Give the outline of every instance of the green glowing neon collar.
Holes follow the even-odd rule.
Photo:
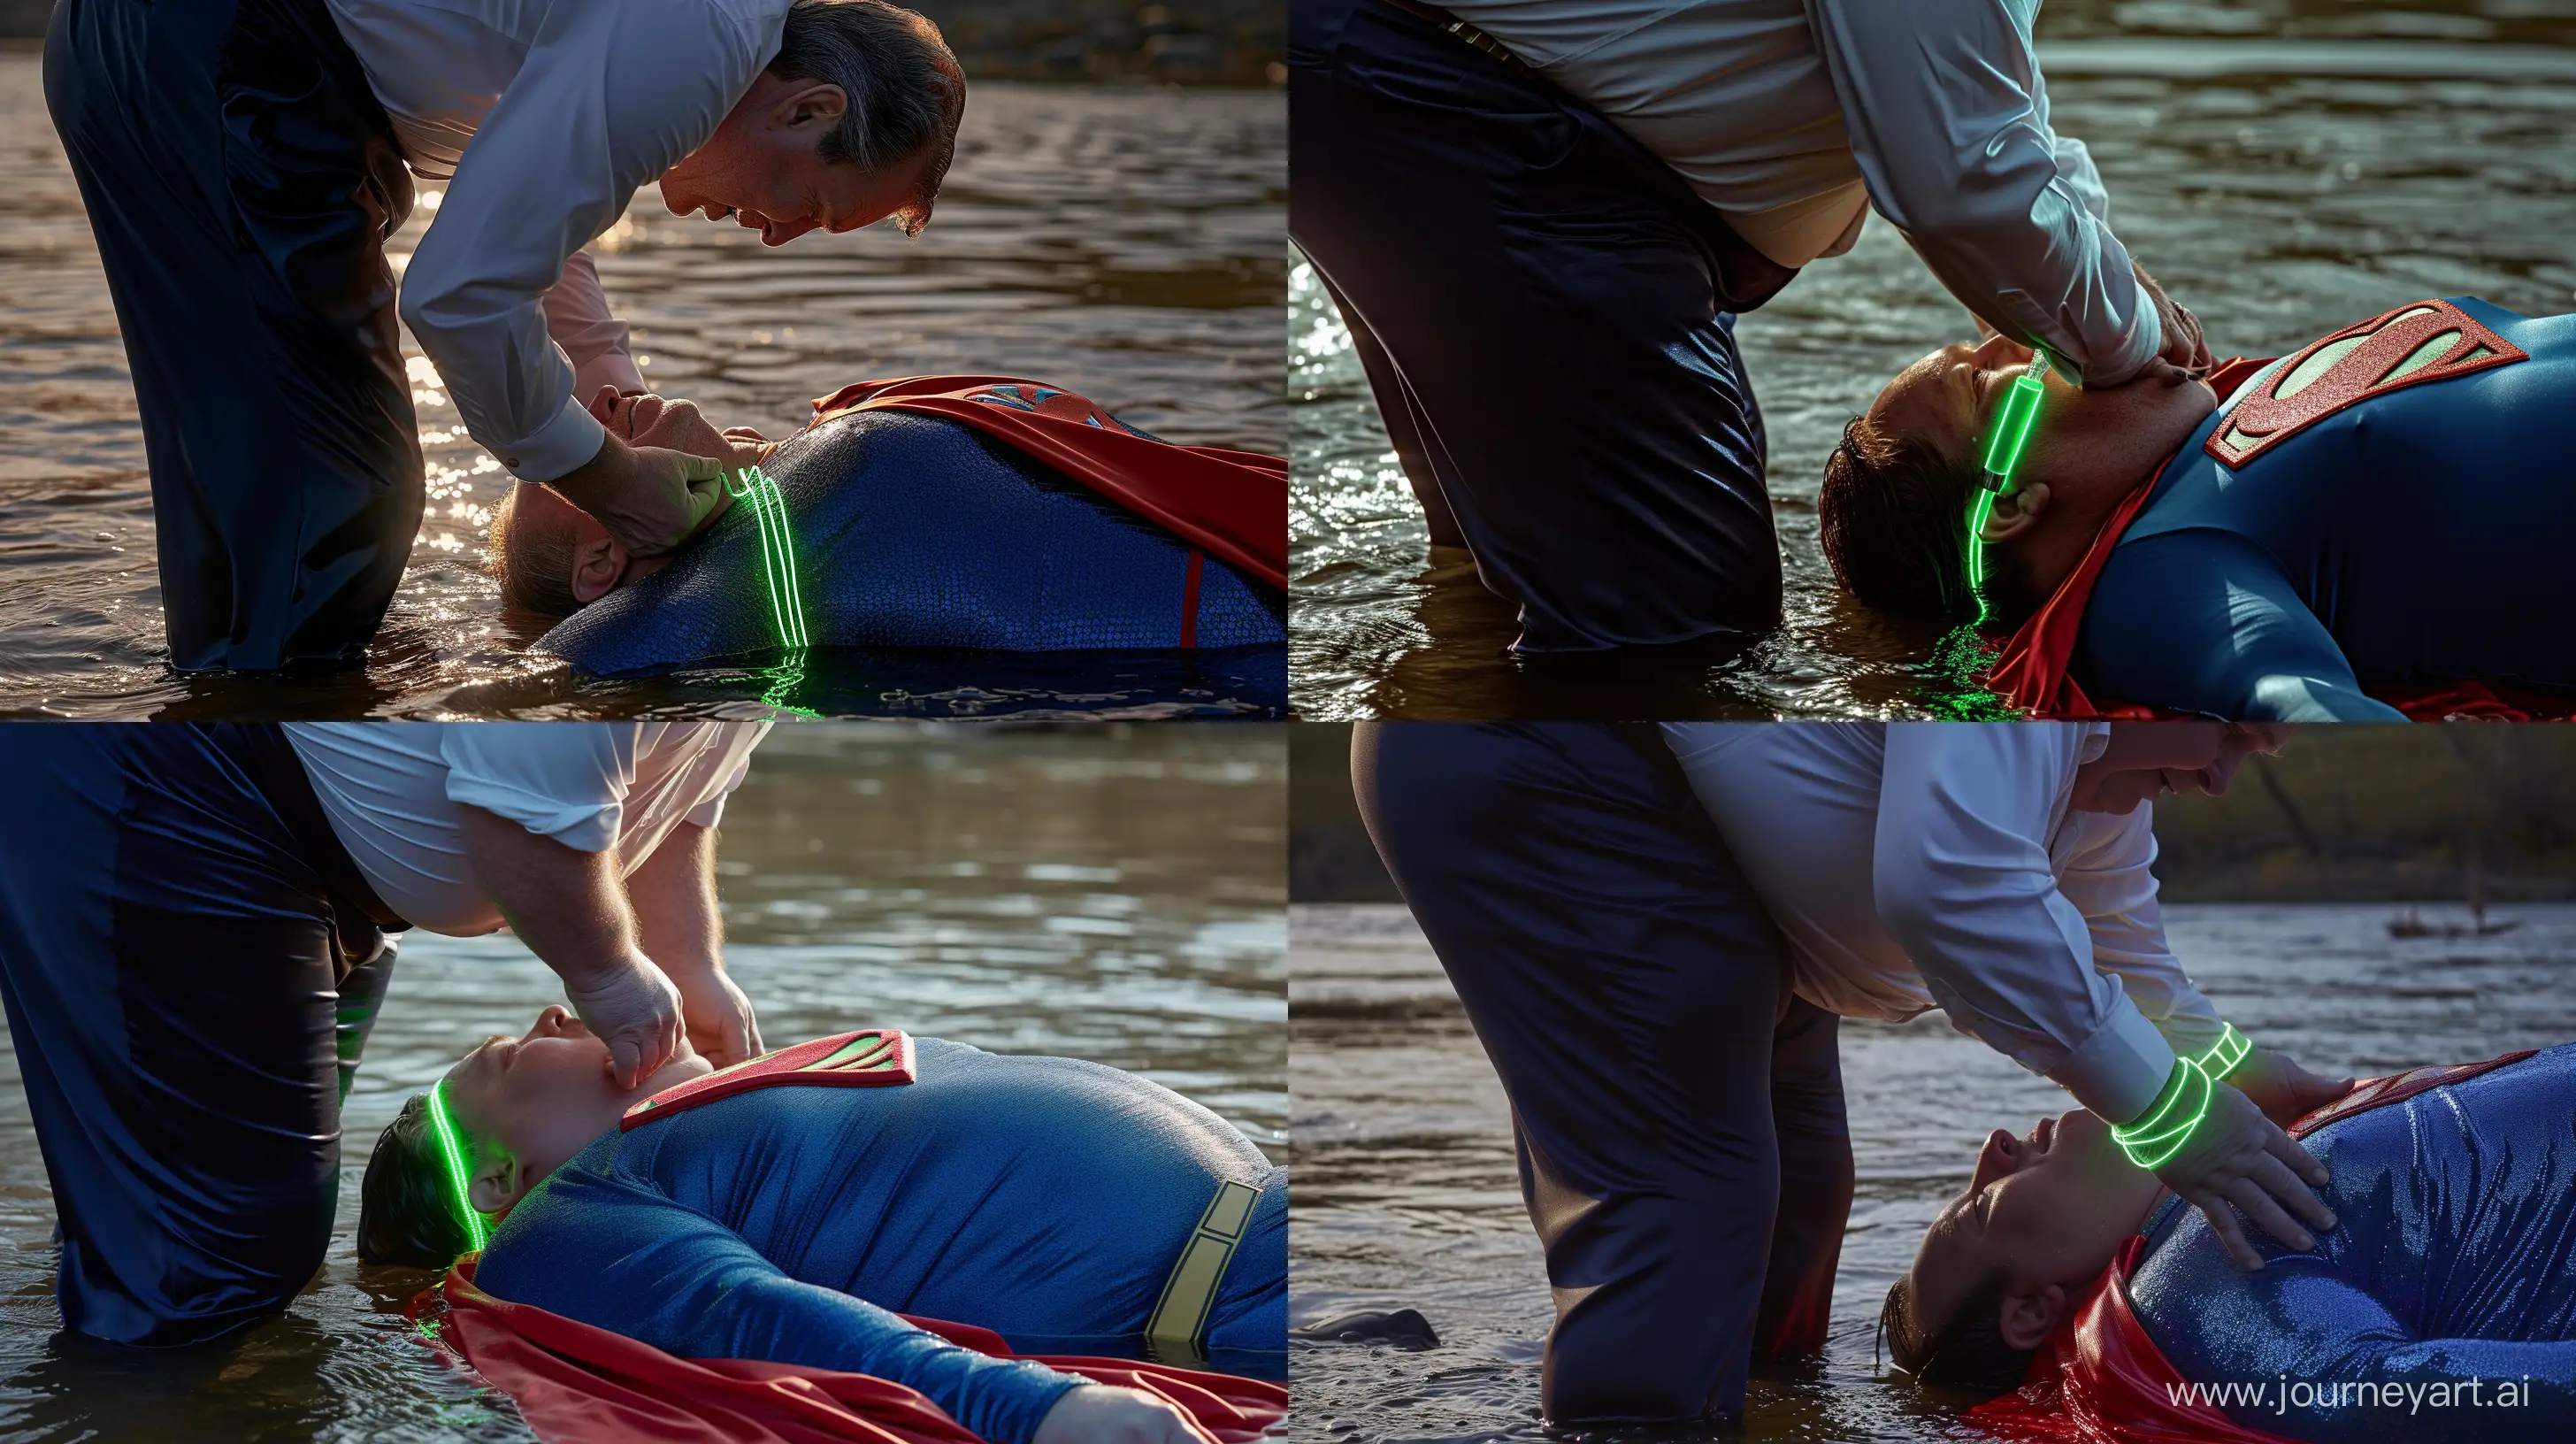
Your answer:
[[[1985,619],[1984,586],[1987,573],[1982,535],[1997,496],[2010,492],[2012,474],[2021,458],[2038,415],[2050,364],[2049,352],[2036,347],[2028,368],[2009,388],[1989,430],[1979,487],[1972,501],[1967,540],[1966,572],[1970,590],[1978,599],[1981,625]]]
[[[425,1107],[446,1177],[450,1185],[458,1215],[465,1223],[471,1251],[481,1251],[488,1244],[489,1228],[483,1216],[470,1202],[470,1176],[460,1139],[460,1130],[456,1129],[443,1099],[443,1078],[429,1091]]]
[[[809,645],[795,550],[785,502],[775,483],[754,465],[726,478],[727,493],[750,509],[759,530],[765,590],[780,647],[800,651]]]
[[[2251,1042],[2231,1024],[2223,1024],[2220,1039],[2198,1058],[2179,1057],[2168,1083],[2146,1116],[2126,1126],[2113,1128],[2112,1136],[2136,1166],[2151,1171],[2174,1158],[2185,1148],[2208,1112],[2216,1085],[2251,1053]]]

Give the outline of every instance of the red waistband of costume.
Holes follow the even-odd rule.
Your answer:
[[[1053,468],[1139,516],[1145,517],[1274,589],[1287,587],[1287,463],[1281,458],[1220,448],[1181,446],[1138,432],[1079,394],[1018,377],[962,374],[922,376],[857,383],[814,402],[817,424],[857,409],[893,409],[942,417],[974,428]]]
[[[2014,1444],[2292,1444],[2281,1437],[2242,1426],[2183,1387],[2189,1383],[2162,1353],[2134,1311],[2127,1286],[2146,1243],[2142,1236],[2128,1241],[2073,1315],[2035,1354],[2022,1387],[1970,1410],[1968,1421]],[[2300,1138],[2331,1122],[2406,1099],[2532,1056],[2532,1049],[2477,1063],[2427,1067],[2365,1082],[2340,1099],[2297,1120],[2288,1131]]]
[[[758,1088],[787,1085],[859,1087],[898,1086],[915,1082],[914,1050],[909,1035],[894,1029],[868,1029],[820,1038],[762,1054],[656,1093],[631,1105],[620,1118],[620,1131],[630,1130],[705,1103]]]
[[[684,1360],[637,1340],[534,1307],[495,1298],[475,1286],[478,1257],[461,1261],[409,1307],[420,1338],[511,1396],[537,1437],[549,1444],[613,1444],[720,1439],[730,1444],[978,1444],[977,1437],[916,1391],[894,1382],[860,1374],[751,1360]],[[999,1358],[1024,1357],[1099,1384],[1144,1389],[1172,1402],[1215,1444],[1252,1444],[1287,1413],[1288,1391],[1270,1382],[1111,1358],[1016,1355],[998,1334],[970,1325],[904,1315],[908,1321],[965,1348]]]

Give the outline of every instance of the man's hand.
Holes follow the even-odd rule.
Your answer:
[[[690,1046],[720,1069],[756,1056],[763,1051],[752,1003],[728,975],[719,968],[681,972],[676,981]]]
[[[655,446],[635,446],[610,431],[592,460],[547,484],[597,520],[631,553],[642,557],[673,551],[721,514],[729,500],[723,484],[724,464],[717,459]]]
[[[466,858],[475,876],[518,938],[563,981],[568,999],[589,1030],[608,1044],[619,1088],[630,1088],[685,1046],[680,994],[638,945],[636,921],[610,853],[582,851],[480,807],[459,802],[456,810]]]
[[[724,972],[722,923],[716,892],[716,830],[684,821],[673,828],[625,881],[625,892],[639,928],[643,949],[677,986],[690,1044],[719,1067],[742,1061],[763,1051],[751,1002]]]
[[[2231,1204],[2268,1235],[2301,1252],[2314,1247],[2314,1239],[2298,1219],[2321,1231],[2336,1227],[2336,1217],[2310,1189],[2328,1182],[2327,1168],[2267,1118],[2252,1100],[2229,1082],[2213,1086],[2209,1110],[2180,1154],[2153,1171],[2158,1179],[2178,1195],[2199,1208],[2238,1268],[2258,1272],[2264,1265],[2237,1222]]]
[[[2283,1053],[2258,1047],[2225,1079],[2255,1102],[2267,1118],[2285,1128],[2307,1113],[2343,1097],[2353,1089],[2356,1080],[2349,1076],[2337,1079],[2314,1074]]]
[[[1208,1444],[1208,1438],[1172,1404],[1141,1390],[1087,1384],[1063,1394],[1042,1419],[1032,1438],[1032,1444]]]
[[[2144,269],[2133,262],[2133,271],[2140,286],[2155,305],[2163,340],[2157,357],[2175,371],[2204,376],[2214,365],[2199,322],[2194,314],[2169,298],[2161,286]],[[2151,367],[2140,375],[2153,375],[2164,368]]]
[[[567,998],[587,1029],[609,1047],[613,1080],[620,1090],[629,1089],[689,1047],[683,1036],[683,1000],[680,990],[648,960],[638,955],[627,959],[622,966],[599,971],[578,980],[565,978]]]

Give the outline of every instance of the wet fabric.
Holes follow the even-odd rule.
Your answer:
[[[2334,1444],[2486,1430],[2501,1438],[2563,1437],[2576,1426],[2576,1284],[2568,1255],[2576,1224],[2576,1152],[2565,1123],[2576,1102],[2576,1048],[2424,1069],[2372,1081],[2292,1126],[2334,1174],[2324,1194],[2340,1225],[2304,1254],[2251,1234],[2267,1265],[2255,1275],[2236,1271],[2199,1212],[2168,1203],[2146,1235],[2131,1239],[2065,1329],[2039,1351],[2023,1389],[1975,1409],[1969,1418],[2000,1437],[2040,1444],[2266,1444],[2283,1438]],[[2418,1389],[2481,1380],[2487,1404],[2423,1407],[2352,1398],[2325,1409],[2282,1398],[2282,1386],[2365,1382]],[[2276,1390],[2258,1402],[2225,1402],[2181,1392],[2190,1384],[2237,1383]],[[2499,1408],[2497,1384],[2533,1385],[2529,1399]]]
[[[1123,506],[954,420],[887,408],[851,412],[783,441],[763,467],[788,504],[810,639],[817,646],[970,648],[1014,651],[1214,649],[1277,645],[1285,641],[1284,600]],[[759,529],[750,507],[738,504],[668,567],[605,595],[549,630],[537,646],[591,673],[616,674],[775,649],[779,641],[764,577]]]
[[[1484,586],[1519,606],[1522,653],[1581,652],[1636,645],[1739,642],[1777,623],[1782,569],[1765,484],[1764,426],[1732,332],[1733,315],[1762,304],[1794,275],[1744,243],[1671,169],[1599,114],[1530,71],[1488,56],[1382,0],[1322,0],[1290,6],[1291,235],[1327,283],[1359,354],[1395,451],[1440,543],[1467,545]]]
[[[628,1444],[632,1441],[705,1441],[709,1444],[890,1444],[967,1444],[978,1438],[914,1390],[865,1375],[747,1360],[678,1358],[633,1339],[526,1305],[497,1299],[475,1286],[477,1260],[467,1259],[415,1302],[411,1312],[428,1340],[507,1393],[545,1444]],[[1116,1359],[1037,1354],[1032,1361],[1094,1383],[1147,1390],[1178,1406],[1217,1444],[1251,1444],[1286,1414],[1288,1392],[1280,1384]],[[926,1317],[905,1321],[968,1349],[1000,1359],[1015,1357],[1005,1341],[989,1331]]]
[[[735,1094],[599,1140],[536,1187],[501,1223],[482,1257],[479,1284],[491,1294],[622,1334],[684,1359],[740,1359],[868,1374],[913,1388],[982,1437],[1021,1441],[1067,1382],[1037,1367],[980,1360],[903,1323],[897,1313],[961,1320],[1020,1340],[1126,1340],[1142,1334],[1175,1261],[1221,1181],[1263,1190],[1210,1313],[1207,1350],[1285,1350],[1287,1174],[1217,1115],[1148,1081],[1081,1060],[997,1055],[938,1039],[914,1038],[916,1082],[888,1088],[771,1087]]]
[[[1731,1422],[1742,1417],[1750,1362],[1820,1350],[1854,1177],[1832,1014],[1792,997],[1784,951],[1754,893],[1653,728],[1580,723],[1444,725],[1363,723],[1353,737],[1353,783],[1370,836],[1453,984],[1512,1105],[1521,1185],[1558,1303],[1542,1372],[1541,1405],[1552,1424]]]
[[[323,1260],[338,1194],[339,1106],[392,967],[392,944],[379,929],[400,924],[373,897],[331,833],[290,747],[276,727],[172,724],[0,728],[0,774],[10,778],[10,805],[0,808],[0,989],[63,1236],[57,1296],[70,1329],[139,1346],[195,1344],[281,1312]]]
[[[320,0],[228,0],[158,5],[119,0],[65,0],[53,8],[45,54],[46,97],[92,225],[132,372],[151,478],[161,597],[174,667],[266,669],[297,661],[356,659],[379,626],[403,571],[423,506],[423,470],[383,242],[408,214],[413,194],[388,122]]]
[[[2461,684],[2480,684],[2495,699],[2576,694],[2576,635],[2557,623],[2576,599],[2563,558],[2576,539],[2576,490],[2565,483],[2576,433],[2576,316],[2527,319],[2468,297],[2448,302],[2529,357],[2374,394],[2281,436],[2233,467],[2211,453],[2208,443],[2264,378],[2245,379],[2159,473],[2127,519],[2113,518],[2088,589],[2080,572],[2050,605],[2077,698],[2093,709],[2118,703],[2232,719],[2387,720],[2476,706]],[[2007,693],[2038,707],[2071,699],[2049,695],[2044,674]],[[2074,637],[2063,637],[2070,612],[2081,616]]]
[[[1219,448],[1176,446],[1126,424],[1084,396],[1025,378],[963,374],[920,376],[854,384],[813,402],[819,423],[856,409],[892,409],[943,417],[970,426],[1152,521],[1275,590],[1287,587],[1287,464],[1282,458]]]

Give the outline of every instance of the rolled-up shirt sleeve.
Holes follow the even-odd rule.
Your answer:
[[[1989,727],[1934,723],[1889,725],[1873,860],[1875,902],[1890,933],[1906,951],[1954,1026],[2066,1088],[2084,1107],[2117,1124],[2144,1114],[2171,1074],[2176,1054],[2113,973],[2097,969],[2091,926],[2081,910],[2060,890],[2047,844],[2057,790],[2076,765],[2087,729],[2066,723]]]
[[[580,851],[605,852],[618,843],[627,795],[636,776],[639,724],[537,722],[533,723],[488,723],[447,727],[441,738],[441,755],[448,768],[446,789],[449,802],[479,807]]]
[[[584,404],[603,384],[621,393],[640,392],[646,388],[632,353],[630,329],[615,317],[608,303],[590,252],[584,249],[566,259],[561,279],[541,298],[547,335],[563,352],[574,369],[573,399]]]
[[[621,0],[611,4],[555,5],[521,67],[467,146],[438,213],[406,269],[399,310],[440,374],[471,436],[523,481],[554,480],[591,460],[606,435],[575,394],[575,363],[549,337],[543,298],[567,276],[567,261],[622,214],[635,191],[702,144],[775,48],[776,30],[704,0]]]
[[[2037,6],[2027,0],[1813,0],[1808,6],[1816,42],[1839,101],[1855,158],[1876,209],[1899,229],[1945,287],[1974,313],[2007,335],[2044,344],[2071,364],[2088,386],[2114,385],[2135,377],[2163,345],[2159,320],[2107,218],[2107,200],[2088,151],[2054,133],[2028,26]]]

